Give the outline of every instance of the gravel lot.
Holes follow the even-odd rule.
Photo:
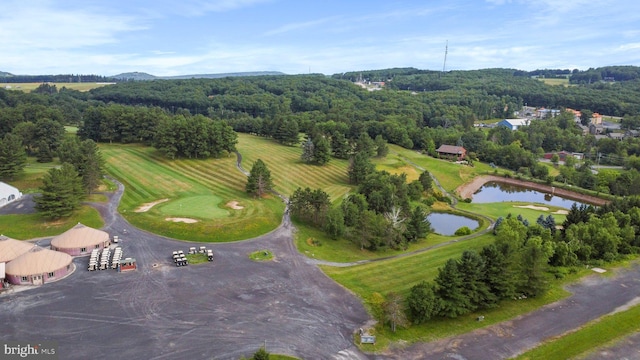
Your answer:
[[[324,275],[316,266],[307,263],[292,244],[292,228],[286,217],[280,227],[271,233],[256,239],[234,243],[205,245],[215,251],[215,262],[176,268],[171,259],[170,252],[204,244],[176,241],[135,229],[119,216],[115,211],[122,189],[106,204],[95,204],[106,222],[105,231],[121,237],[124,256],[137,258],[139,271],[118,274],[115,270],[87,271],[88,257],[75,258],[76,271],[65,279],[39,287],[4,295],[0,299],[1,340],[58,341],[60,359],[83,359],[116,357],[134,359],[238,359],[242,356],[249,356],[265,343],[269,352],[287,354],[306,359],[366,359],[352,344],[352,334],[369,319],[360,301],[353,295]],[[258,263],[248,259],[248,254],[259,249],[269,249],[276,256],[274,261]]]
[[[94,204],[105,220],[105,230],[121,238],[125,257],[135,257],[140,267],[137,272],[119,273],[112,270],[86,272],[88,258],[75,258],[76,272],[57,282],[0,296],[0,340],[58,341],[60,359],[79,359],[119,357],[134,359],[238,359],[242,356],[249,356],[265,343],[269,352],[293,355],[303,359],[467,359],[488,360],[509,358],[525,351],[548,339],[564,333],[640,299],[640,265],[635,265],[610,278],[597,273],[569,288],[573,296],[514,319],[451,338],[394,349],[378,355],[363,355],[352,345],[352,333],[370,320],[359,299],[324,275],[313,262],[297,252],[292,241],[292,227],[286,214],[281,226],[271,233],[255,239],[234,243],[205,245],[215,251],[215,262],[176,268],[170,258],[170,252],[204,244],[176,241],[133,228],[117,214],[116,209],[123,190],[121,186],[117,194],[110,194],[110,202]],[[638,351],[639,335],[633,335],[616,344],[595,354],[592,359],[640,358]],[[273,251],[274,261],[260,263],[249,260],[247,254],[262,249]],[[2,211],[26,211],[28,206],[23,206]]]

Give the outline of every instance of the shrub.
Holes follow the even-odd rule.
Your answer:
[[[458,236],[468,235],[472,232],[470,228],[466,226],[463,226],[455,231],[455,235]]]

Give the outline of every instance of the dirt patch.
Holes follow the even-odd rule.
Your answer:
[[[544,211],[549,211],[549,207],[530,205],[526,205],[520,206],[514,205],[514,207],[519,208],[523,208],[535,210]]]
[[[142,212],[146,212],[149,211],[152,207],[158,204],[165,202],[169,200],[170,199],[167,198],[163,199],[148,203],[146,203],[140,206],[136,209],[133,211],[138,213]]]
[[[177,222],[190,223],[194,223],[198,222],[198,220],[189,218],[177,218],[173,217],[171,218],[167,218],[164,220],[168,221]]]
[[[239,210],[244,209],[244,207],[239,205],[238,201],[231,201],[227,203],[226,206],[235,210]]]

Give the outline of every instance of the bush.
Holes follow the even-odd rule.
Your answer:
[[[466,226],[463,226],[455,231],[455,235],[458,236],[468,235],[472,232],[470,228]]]
[[[472,202],[472,198],[465,198],[463,201],[466,203],[470,203]]]

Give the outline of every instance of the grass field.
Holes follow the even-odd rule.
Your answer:
[[[569,86],[569,78],[560,78],[562,79],[552,78],[548,79],[546,78],[542,78],[541,81],[548,85],[557,86]]]
[[[369,308],[377,293],[385,295],[391,291],[406,296],[410,288],[421,281],[434,281],[439,269],[450,258],[459,257],[464,250],[479,250],[494,240],[492,235],[485,235],[471,240],[455,243],[414,255],[345,268],[322,266],[323,271],[336,281],[357,294]],[[480,313],[473,313],[454,319],[434,319],[424,324],[411,326],[407,329],[400,329],[395,333],[391,333],[386,327],[376,326],[378,338],[375,346],[367,345],[366,349],[375,351],[384,349],[393,341],[401,341],[408,344],[417,341],[429,341],[466,332],[515,317],[567,296],[567,292],[562,289],[562,285],[575,280],[589,271],[581,269],[574,274],[567,275],[563,280],[551,280],[552,288],[543,296],[538,298],[514,301],[505,301],[498,309],[482,310],[481,315],[485,316],[485,322],[474,321]]]
[[[4,215],[0,216],[0,233],[12,238],[22,240],[26,240],[40,237],[53,236],[61,234],[74,226],[79,222],[87,226],[100,229],[104,224],[98,212],[94,208],[87,206],[82,206],[75,214],[68,218],[59,220],[49,220],[42,218],[39,214],[19,215]]]
[[[396,145],[389,145],[390,151],[387,162],[393,161],[391,159],[396,158],[400,162],[411,162],[427,170],[436,177],[442,186],[450,193],[459,186],[469,181],[476,176],[492,173],[493,169],[487,164],[477,162],[472,166],[468,166],[441,159],[437,159]]]
[[[594,349],[607,346],[612,345],[630,335],[640,331],[640,306],[635,306],[628,310],[604,317],[596,320],[584,326],[578,330],[552,340],[515,358],[521,360],[545,359],[552,360],[562,360],[572,358],[581,357],[588,354],[593,353]]]
[[[514,216],[521,215],[531,223],[535,223],[538,217],[541,215],[547,216],[552,215],[555,219],[558,225],[565,221],[566,215],[554,213],[557,211],[565,209],[547,205],[538,204],[534,206],[545,207],[549,210],[540,210],[518,207],[521,206],[533,205],[525,202],[508,202],[486,203],[469,203],[459,202],[457,207],[463,210],[478,214],[482,214],[495,220],[499,217],[505,217],[510,213]]]
[[[79,83],[75,82],[73,83],[48,83],[55,86],[59,90],[64,87],[68,89],[76,90],[81,91],[88,91],[92,89],[108,85],[111,83]],[[30,92],[34,90],[43,83],[38,82],[36,83],[0,83],[0,87],[9,90],[15,90],[19,91]]]
[[[247,178],[235,168],[236,159],[234,154],[217,159],[198,160],[194,159],[167,160],[153,148],[136,145],[115,145],[101,144],[100,148],[105,159],[107,172],[123,182],[126,190],[118,210],[134,225],[153,232],[180,239],[208,242],[231,241],[245,239],[261,235],[279,226],[284,207],[283,203],[277,198],[273,196],[261,199],[254,199],[248,196],[244,190]],[[193,224],[164,221],[166,217],[187,215],[199,221]],[[139,206],[163,199],[170,199],[167,203],[156,206],[145,212],[134,212]],[[243,209],[224,208],[229,201],[236,201],[243,205]],[[214,217],[211,212],[212,207],[221,212]],[[228,211],[228,215],[221,217],[223,211]]]
[[[298,187],[315,189],[320,188],[327,193],[334,202],[340,199],[353,188],[348,182],[347,170],[349,161],[332,158],[327,165],[320,166],[303,163],[300,159],[302,151],[301,146],[284,146],[277,144],[274,140],[240,133],[237,148],[243,157],[243,168],[250,172],[253,163],[259,158],[263,160],[271,172],[271,177],[274,183],[275,190],[286,196],[290,196]]]

